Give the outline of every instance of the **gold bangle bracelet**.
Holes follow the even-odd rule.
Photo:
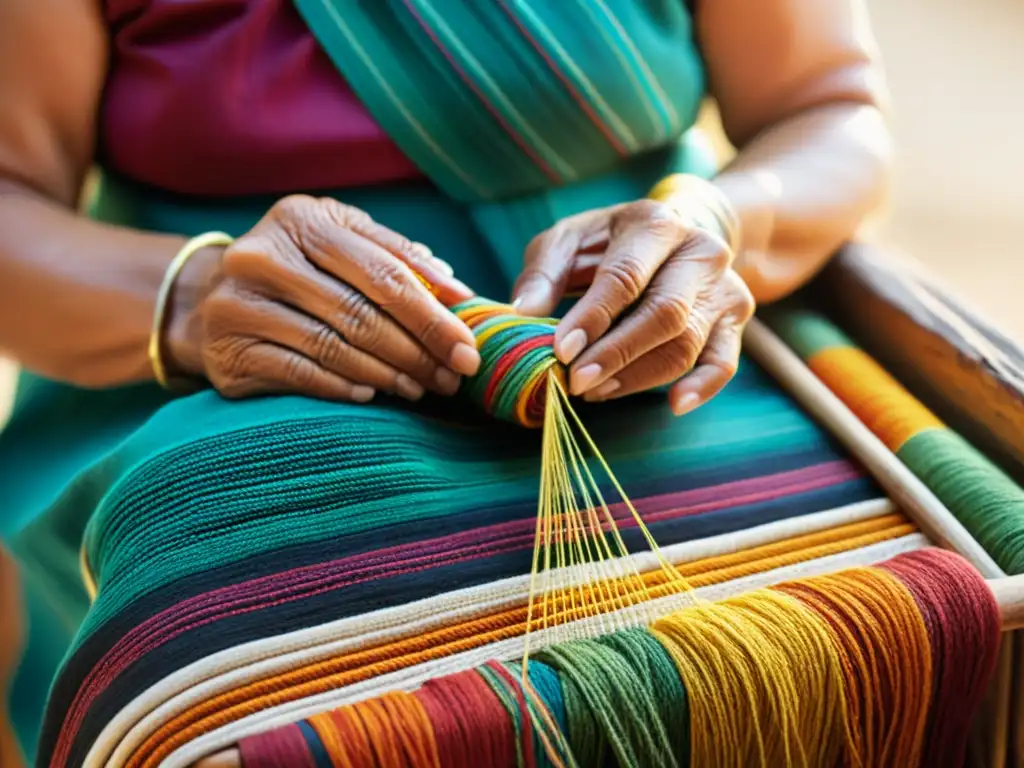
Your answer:
[[[163,331],[166,320],[167,304],[176,279],[189,259],[205,247],[230,245],[234,239],[224,232],[208,232],[190,239],[178,252],[167,267],[156,298],[153,319],[153,323],[148,346],[148,355],[155,381],[165,388],[169,388],[169,381],[163,359],[162,349],[163,343]]]
[[[717,229],[728,245],[734,252],[739,246],[740,220],[730,201],[715,185],[700,177],[688,174],[671,174],[660,181],[652,188],[648,196],[652,199],[659,200],[672,205],[674,199],[684,200],[688,198],[701,202],[707,209],[714,221],[711,229]],[[693,219],[695,225],[704,228],[709,228],[706,222],[681,209],[680,213]]]

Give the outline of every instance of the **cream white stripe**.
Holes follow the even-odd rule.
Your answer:
[[[200,758],[231,745],[243,738],[325,711],[394,690],[413,690],[427,680],[476,667],[492,659],[512,661],[522,657],[524,638],[514,638],[481,648],[379,677],[256,713],[201,736],[177,750],[161,763],[162,768],[184,768]],[[907,536],[847,552],[738,579],[733,581],[696,590],[700,597],[707,600],[718,600],[781,582],[839,571],[847,568],[880,562],[902,553],[922,549],[930,544],[922,534],[912,534]],[[531,639],[531,648],[540,648],[551,643],[546,631],[534,633]],[[669,612],[676,598],[670,597],[657,601],[663,608],[662,614]]]
[[[480,196],[486,198],[490,197],[489,191],[479,186],[478,182],[464,171],[433,139],[424,127],[407,109],[354,35],[332,3],[327,0],[320,0],[321,4],[340,30],[396,108],[424,142],[445,165]]]
[[[111,764],[120,765],[147,738],[164,723],[205,699],[256,680],[374,645],[391,642],[524,604],[529,592],[529,575],[523,575],[317,626],[254,641],[219,652],[191,664],[158,681],[121,709],[106,726],[90,749],[84,765],[90,768],[103,764],[112,750],[116,750]],[[661,551],[675,565],[727,554],[890,514],[896,509],[888,499],[878,499],[766,524],[731,533],[670,545]],[[655,557],[646,551],[632,556],[638,570],[649,570],[657,566]]]

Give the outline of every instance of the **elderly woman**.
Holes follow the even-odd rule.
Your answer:
[[[435,409],[482,366],[472,332],[447,308],[474,293],[512,302],[520,314],[546,316],[577,287],[586,291],[556,326],[555,352],[569,368],[570,392],[588,401],[610,401],[660,387],[673,414],[684,415],[716,395],[737,371],[743,328],[758,302],[771,302],[801,287],[882,201],[889,171],[889,142],[882,114],[882,78],[861,0],[574,0],[562,3],[516,1],[342,0],[38,0],[3,4],[0,15],[0,349],[23,366],[12,422],[0,441],[1,530],[22,566],[30,619],[28,651],[14,688],[13,718],[30,753],[38,726],[40,690],[89,605],[77,571],[83,532],[107,493],[132,469],[121,448],[146,421],[189,422],[166,441],[219,464],[208,441],[236,425],[285,423],[302,398],[333,402],[345,424],[365,425],[366,450],[400,412],[402,429],[446,429],[395,399],[430,402]],[[705,96],[714,97],[737,157],[720,170],[693,127]],[[84,183],[94,165],[103,171],[86,216],[78,211]],[[243,466],[224,457],[219,483]],[[627,410],[649,401],[633,398],[606,408]],[[344,511],[351,489],[331,499]]]

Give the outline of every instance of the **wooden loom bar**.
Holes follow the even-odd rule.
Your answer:
[[[959,299],[951,295],[915,262],[886,248],[855,242],[843,248],[808,289],[807,295],[875,358],[954,429],[970,440],[1018,480],[1024,483],[1024,349]]]
[[[1003,631],[1010,631],[1018,629],[1024,629],[1024,574],[997,579],[986,580],[989,586],[995,596],[1001,611]]]
[[[908,469],[862,421],[819,379],[811,372],[797,354],[755,317],[748,326],[744,341],[745,350],[766,370],[812,415],[822,424],[864,465],[901,509],[905,511],[931,540],[962,555],[987,579],[999,579],[1007,576],[991,557],[922,481]]]

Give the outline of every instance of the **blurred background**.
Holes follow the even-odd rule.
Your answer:
[[[1018,342],[1024,343],[1024,181],[1024,0],[867,0],[887,68],[893,100],[893,127],[899,149],[899,167],[891,209],[873,237],[891,244],[924,264],[932,274]],[[0,422],[9,398],[12,366],[0,358]]]
[[[893,126],[898,146],[899,167],[892,208],[879,236],[905,250],[1016,341],[1024,344],[1024,145],[1024,0],[868,0],[892,91]]]

